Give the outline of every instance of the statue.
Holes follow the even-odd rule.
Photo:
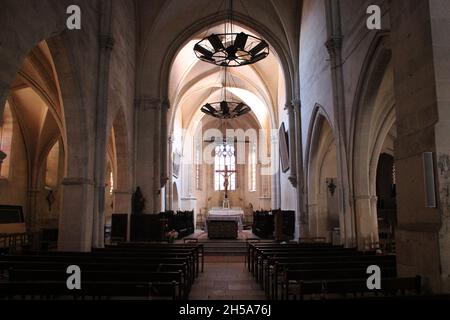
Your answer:
[[[48,211],[51,212],[52,210],[52,206],[55,201],[55,198],[53,190],[51,188],[45,187],[45,188],[48,192],[46,199],[48,206]]]
[[[146,201],[143,195],[139,186],[136,189],[135,193],[133,194],[132,201],[132,213],[135,214],[142,214],[145,208],[145,203]]]

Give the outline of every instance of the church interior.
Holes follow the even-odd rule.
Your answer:
[[[450,84],[450,2],[444,0],[54,0],[2,0],[0,18],[0,299],[68,299],[89,298],[163,300],[280,300],[400,299],[407,297],[443,297],[450,294],[450,97],[447,88]]]

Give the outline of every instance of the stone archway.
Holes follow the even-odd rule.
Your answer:
[[[65,121],[65,132],[64,149],[66,153],[65,173],[62,185],[62,202],[61,215],[59,223],[59,230],[58,249],[69,251],[90,251],[92,242],[93,220],[93,194],[94,190],[92,174],[89,170],[89,166],[93,158],[92,147],[93,135],[89,133],[88,127],[91,122],[87,116],[85,105],[85,96],[82,92],[79,73],[74,55],[67,52],[72,45],[69,35],[65,33],[52,38],[47,41],[54,62],[61,94],[60,101],[62,108]],[[75,226],[72,221],[78,221]]]
[[[137,150],[137,154],[145,154],[150,158],[159,159],[161,164],[148,168],[150,161],[138,160],[137,167],[142,168],[145,173],[142,177],[137,177],[137,184],[143,185],[143,191],[149,199],[149,210],[155,211],[160,209],[160,197],[171,198],[171,175],[170,171],[173,161],[169,143],[153,144],[153,141],[168,141],[171,137],[171,125],[176,104],[174,100],[170,98],[169,89],[170,77],[173,63],[181,48],[185,46],[191,38],[212,26],[227,21],[228,16],[226,12],[220,12],[210,16],[206,12],[204,16],[182,22],[188,26],[183,26],[182,33],[171,34],[169,29],[164,39],[160,39],[161,45],[157,49],[145,41],[143,53],[139,58],[142,69],[137,76],[137,93],[139,97],[139,119],[152,119],[150,127],[149,120],[138,120],[143,123],[139,128],[161,128],[150,133],[148,129],[140,129],[138,134],[139,138],[139,145],[147,145],[146,150]],[[276,100],[272,101],[274,105],[285,105],[286,101],[289,103],[297,96],[293,93],[298,91],[296,84],[298,80],[295,75],[295,64],[292,60],[288,42],[284,38],[274,34],[274,30],[267,27],[263,23],[240,14],[236,14],[235,19],[236,24],[247,27],[263,37],[272,46],[279,56],[283,71],[283,79],[286,87],[279,91],[284,96],[279,98],[282,102]],[[165,23],[162,17],[169,13],[164,11],[147,36],[148,40],[152,38],[159,39],[160,35],[155,31]],[[295,151],[296,143],[291,143],[291,177],[293,182],[297,168],[295,161],[297,153]],[[272,193],[275,200],[273,207],[281,207],[281,193],[279,188]],[[289,131],[292,141],[296,141],[294,127],[293,112],[288,116],[293,129]],[[272,185],[276,187],[280,185],[280,175],[276,174]],[[156,62],[161,68],[159,73],[148,67]],[[145,84],[149,81],[155,85],[151,87]],[[160,191],[165,185],[166,194]],[[280,125],[275,117],[276,128]],[[155,154],[149,155],[149,150]],[[155,139],[148,139],[149,135]],[[297,197],[290,197],[295,201]]]
[[[342,218],[339,214],[338,203],[338,193],[341,191],[337,189],[338,183],[337,157],[336,142],[333,130],[326,114],[320,106],[316,106],[315,114],[311,122],[307,156],[307,176],[308,193],[309,235],[302,235],[302,237],[316,237],[325,238],[330,242],[339,243],[344,240],[345,235],[342,225]]]
[[[352,128],[351,132],[352,142],[351,146],[352,154],[352,186],[357,234],[358,248],[367,249],[379,243],[376,187],[378,162],[388,135],[395,123],[395,111],[393,70],[391,63],[391,53],[383,38],[377,38],[369,53],[362,73],[355,106],[352,115]]]

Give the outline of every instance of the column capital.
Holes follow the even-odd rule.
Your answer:
[[[100,35],[99,38],[99,43],[100,49],[110,50],[110,52],[113,48],[115,43],[115,41],[112,35],[108,34],[104,34],[106,35]]]

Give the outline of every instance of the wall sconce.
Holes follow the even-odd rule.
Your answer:
[[[334,179],[326,179],[326,182],[329,193],[330,191],[331,196],[334,196],[337,186],[335,183]]]

